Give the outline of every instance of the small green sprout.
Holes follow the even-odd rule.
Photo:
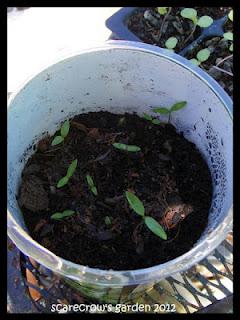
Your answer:
[[[233,33],[231,32],[227,32],[223,34],[224,39],[228,41],[231,41],[231,43],[229,47],[229,49],[232,53],[233,49]]]
[[[229,20],[233,22],[233,9],[231,10],[230,11],[228,15]]]
[[[143,204],[139,198],[135,195],[132,193],[128,191],[126,191],[125,194],[128,202],[130,206],[136,213],[142,217],[145,224],[149,229],[151,231],[156,235],[164,240],[167,240],[167,235],[165,231],[161,225],[153,218],[149,216],[145,216],[145,209]]]
[[[144,219],[144,221],[147,227],[156,235],[164,240],[167,240],[167,235],[162,226],[153,218],[149,216],[145,216]]]
[[[161,123],[162,122],[157,119],[152,118],[151,116],[145,113],[144,112],[144,117],[143,115],[144,119],[147,119],[145,120],[150,121],[154,124],[158,125],[161,124]]]
[[[231,32],[227,32],[223,34],[224,39],[231,41],[233,41],[233,33]]]
[[[209,49],[206,48],[201,50],[197,53],[196,58],[190,59],[190,61],[194,64],[198,66],[203,62],[205,62],[209,57],[211,53]]]
[[[163,16],[163,17],[160,28],[158,41],[160,40],[163,32],[163,28],[170,13],[172,9],[172,7],[157,7],[157,10],[160,15]]]
[[[160,15],[164,15],[168,12],[168,8],[170,7],[157,7],[157,10]]]
[[[111,225],[112,223],[112,218],[108,216],[106,216],[104,220],[104,221],[106,225]]]
[[[62,135],[57,135],[53,140],[51,144],[53,146],[57,145],[63,142],[66,137],[67,136],[69,132],[70,126],[69,120],[68,120],[64,122],[60,130],[60,134]]]
[[[138,214],[143,217],[145,214],[145,209],[142,202],[140,200],[137,196],[132,193],[128,191],[126,191],[125,194],[127,199],[129,203],[131,208]]]
[[[97,189],[91,176],[89,175],[86,176],[86,177],[89,188],[94,195],[97,196],[98,194]]]
[[[173,49],[175,48],[178,42],[178,39],[175,37],[170,37],[170,39],[169,37],[165,43],[166,48],[172,51],[174,51]]]
[[[120,143],[113,143],[112,145],[117,149],[130,152],[136,152],[141,151],[141,148],[137,146],[133,145],[129,145]]]
[[[170,122],[170,119],[171,113],[179,110],[183,108],[187,105],[187,102],[185,101],[182,101],[178,102],[172,105],[170,109],[163,107],[158,107],[153,109],[154,112],[161,114],[166,114],[164,115],[168,114],[169,115],[168,122]]]
[[[57,188],[60,188],[67,184],[69,180],[72,176],[75,170],[76,170],[77,164],[77,159],[75,159],[70,165],[68,168],[66,176],[65,176],[58,181]]]
[[[188,37],[184,40],[184,43],[187,43],[188,41],[193,35],[195,31],[197,26],[199,26],[202,28],[206,28],[210,26],[213,22],[213,19],[209,16],[203,16],[199,18],[198,18],[196,9],[190,8],[184,8],[180,13],[183,18],[186,18],[192,21],[193,23],[193,28],[191,32]]]
[[[198,18],[196,9],[191,8],[186,8],[182,10],[180,14],[181,14],[182,17],[189,19],[193,22],[194,26],[198,26],[197,25],[203,28],[209,27],[213,22],[213,19],[209,16],[203,16],[199,18]]]
[[[73,216],[71,215],[75,214],[75,211],[71,210],[66,210],[62,212],[57,212],[52,215],[51,214],[51,219],[57,220],[61,220],[66,217]]]

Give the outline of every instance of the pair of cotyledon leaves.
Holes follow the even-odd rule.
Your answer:
[[[206,15],[199,18],[198,18],[197,14],[197,10],[196,10],[192,8],[184,8],[180,13],[182,17],[189,19],[196,25],[201,26],[199,27],[205,28],[209,27],[213,22],[213,20],[210,16],[206,16]]]
[[[131,192],[127,191],[125,193],[127,199],[130,206],[136,213],[142,217],[146,226],[156,235],[164,240],[167,240],[167,235],[165,231],[161,225],[153,218],[145,215],[145,209],[143,204],[139,198]]]
[[[67,136],[69,132],[70,126],[69,120],[68,120],[64,122],[60,130],[60,135],[57,135],[53,140],[51,144],[53,146],[57,145],[63,142],[64,140]]]

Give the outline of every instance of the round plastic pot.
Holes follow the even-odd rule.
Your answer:
[[[54,272],[59,274],[69,283],[87,296],[101,301],[114,303],[127,301],[132,297],[142,295],[144,290],[148,290],[157,282],[176,273],[187,269],[211,253],[224,239],[232,226],[232,101],[219,85],[203,71],[184,58],[161,48],[137,42],[111,41],[100,47],[73,53],[43,70],[26,83],[10,99],[8,109],[8,235],[21,251]],[[93,111],[107,110],[113,113],[135,112],[141,116],[145,112],[151,114],[151,106],[169,106],[184,99],[188,102],[186,107],[172,114],[171,123],[189,140],[195,143],[210,168],[214,187],[211,207],[207,227],[198,241],[191,250],[171,261],[145,269],[116,271],[112,270],[102,270],[72,263],[57,256],[32,239],[29,235],[16,199],[24,165],[34,151],[32,145],[49,132],[51,136],[59,127],[60,122],[77,114]],[[168,121],[163,115],[162,121]]]

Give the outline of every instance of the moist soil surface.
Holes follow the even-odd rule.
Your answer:
[[[79,115],[70,120],[70,132],[61,145],[51,146],[53,137],[48,136],[41,140],[36,147],[36,151],[27,162],[22,174],[22,180],[17,198],[30,234],[34,239],[59,256],[79,264],[103,269],[128,270],[149,267],[169,261],[189,251],[200,237],[207,224],[212,195],[212,181],[208,167],[194,144],[186,140],[182,134],[178,134],[171,124],[156,125],[134,114],[117,115],[106,112],[93,112]],[[142,218],[131,209],[125,197],[125,190],[133,192],[140,198],[144,205],[146,214],[156,219],[164,228],[168,236],[168,240],[163,240],[151,232],[143,223]],[[70,164],[74,159],[78,159],[78,166],[67,184],[61,188],[56,187],[59,180],[65,175]],[[141,151],[129,152],[116,149],[111,144],[115,142],[139,146]],[[75,211],[75,214],[60,220],[54,220],[49,217],[56,212],[62,212],[67,209]],[[90,191],[86,179],[87,174],[91,175],[98,191],[97,197]],[[110,218],[112,224],[106,224],[106,215]]]
[[[172,7],[170,13],[164,16],[159,14],[155,7],[144,7],[138,8],[126,19],[126,24],[129,30],[142,40],[143,42],[165,48],[165,43],[168,38],[172,37],[176,37],[178,40],[177,46],[173,49],[177,53],[187,46],[201,34],[201,28],[198,26],[192,36],[190,36],[194,24],[188,19],[182,17],[180,13],[184,7]],[[230,11],[231,7],[194,7],[197,11],[199,17],[206,15],[208,15],[214,19],[218,19],[224,16]],[[163,19],[165,20],[163,24]]]

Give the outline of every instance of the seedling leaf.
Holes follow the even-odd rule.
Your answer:
[[[106,216],[104,220],[105,224],[107,225],[111,225],[112,221],[112,219],[108,216]]]
[[[233,49],[233,43],[232,43],[229,48],[229,49],[232,53]]]
[[[177,111],[185,107],[187,103],[187,101],[180,101],[182,102],[175,103],[171,108],[171,112]]]
[[[135,195],[132,193],[128,191],[126,191],[125,194],[129,204],[132,209],[138,214],[143,217],[145,213],[145,210],[143,204],[139,198]]]
[[[160,123],[162,122],[157,119],[153,119],[152,122],[153,124],[157,125],[162,124]]]
[[[145,113],[143,115],[144,119],[149,120],[147,121],[152,121],[152,117],[149,115]]]
[[[169,37],[165,43],[165,46],[169,49],[174,49],[176,47],[178,40],[176,37],[170,37],[170,39]]]
[[[86,177],[89,188],[94,195],[97,196],[98,194],[96,186],[95,187],[94,182],[91,176],[89,175],[86,176]]]
[[[167,12],[168,7],[157,7],[157,10],[160,15],[165,15]]]
[[[208,59],[210,55],[210,51],[209,50],[205,48],[205,49],[200,50],[197,54],[197,59],[201,62],[203,62],[207,60]]]
[[[61,136],[56,136],[53,140],[51,144],[53,146],[57,145],[63,142],[64,140],[65,139]]]
[[[181,12],[181,16],[188,19],[192,20],[194,23],[195,25],[197,22],[197,11],[195,9],[191,8],[184,8]]]
[[[170,112],[170,110],[164,107],[160,107],[158,108],[154,108],[153,111],[157,113],[164,114],[169,114]]]
[[[133,152],[141,151],[141,148],[137,146],[133,145],[128,145],[120,143],[114,143],[112,144],[115,148],[126,151]]]
[[[145,218],[144,216],[144,221],[147,227],[156,235],[164,240],[167,240],[167,235],[163,228],[154,218],[147,216]]]
[[[77,166],[77,164],[78,160],[76,158],[70,165],[67,171],[67,173],[66,177],[69,178],[72,176]]]
[[[60,220],[66,217],[73,215],[76,212],[72,210],[66,210],[61,213],[59,212],[53,214],[52,216],[51,214],[51,219],[58,220]]]
[[[227,32],[223,34],[224,39],[228,40],[233,41],[233,33],[231,32]]]
[[[230,10],[229,15],[228,13],[228,17],[233,23],[233,10]]]
[[[51,219],[60,220],[62,217],[62,213],[58,212],[56,214],[55,212],[52,216],[51,214]]]
[[[70,126],[69,121],[69,120],[68,120],[64,122],[61,128],[61,135],[64,139],[68,134]]]
[[[57,188],[60,188],[67,184],[69,179],[68,178],[67,176],[66,176],[62,178],[58,181]]]
[[[200,65],[200,61],[198,61],[198,60],[194,58],[189,60],[194,64],[198,66]]]
[[[98,195],[97,188],[95,186],[91,188],[92,193],[96,196]]]
[[[94,183],[92,177],[89,175],[86,176],[86,177],[88,185],[90,188],[94,187]]]
[[[213,19],[211,17],[207,16],[204,16],[200,17],[197,23],[197,25],[203,28],[209,27],[213,22]]]
[[[136,152],[141,151],[141,148],[137,146],[133,145],[127,145],[127,151],[132,152]]]

